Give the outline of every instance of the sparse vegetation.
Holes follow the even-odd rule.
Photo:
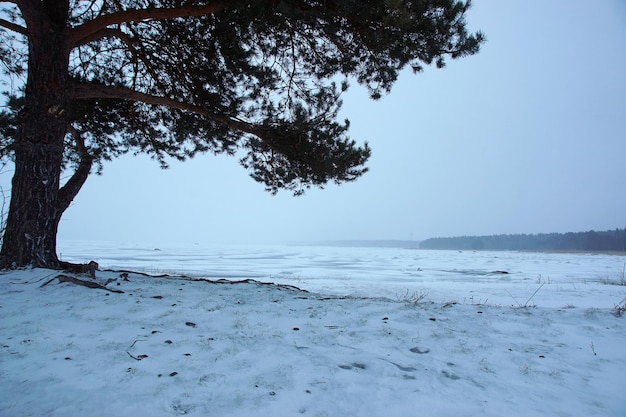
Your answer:
[[[592,352],[594,356],[597,356],[597,354],[595,350],[595,346],[592,340],[590,343],[590,347]]]
[[[520,302],[507,290],[507,292],[515,302],[518,306],[519,308],[523,308],[534,307],[537,305],[531,305],[529,304],[530,302],[544,285],[546,283],[542,283],[528,299],[523,304]]]
[[[482,306],[486,305],[488,298],[485,298],[483,301],[482,298],[475,298],[473,295],[469,297],[469,300],[471,305]]]
[[[422,291],[413,291],[412,294],[408,288],[405,293],[397,295],[397,301],[402,302],[416,306],[424,302],[429,293],[426,291],[420,290]]]
[[[622,317],[626,311],[626,298],[624,298],[620,303],[616,304],[612,313],[615,317]]]
[[[551,281],[549,276],[545,278],[540,274],[541,275],[538,275],[536,282],[538,284],[551,284]]]
[[[624,263],[622,267],[622,270],[618,273],[616,278],[612,277],[607,277],[602,280],[602,284],[603,283],[607,285],[613,285],[626,286],[626,263]]]

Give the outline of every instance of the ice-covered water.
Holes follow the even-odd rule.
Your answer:
[[[212,279],[249,279],[294,285],[307,290],[359,296],[395,298],[416,292],[427,293],[434,301],[459,300],[486,301],[499,304],[525,304],[528,298],[541,286],[531,301],[548,303],[550,292],[560,292],[559,302],[566,293],[571,293],[573,304],[582,303],[586,291],[601,291],[605,288],[615,295],[614,284],[623,279],[626,256],[609,254],[488,251],[442,251],[390,248],[314,246],[291,245],[153,245],[75,242],[61,242],[59,251],[63,260],[78,262],[96,260],[102,268],[136,270],[157,274],[162,273],[181,274]]]

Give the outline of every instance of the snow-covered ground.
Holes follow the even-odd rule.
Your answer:
[[[434,251],[393,249],[286,246],[166,246],[114,245],[63,242],[58,246],[63,260],[84,262],[95,259],[103,269],[122,269],[151,274],[182,274],[189,278],[153,277],[131,272],[125,281],[120,272],[98,271],[96,281],[122,293],[58,282],[56,271],[36,269],[0,272],[0,416],[298,416],[626,416],[626,317],[616,317],[616,306],[626,307],[626,286],[614,285],[622,281],[626,257],[613,255]]]

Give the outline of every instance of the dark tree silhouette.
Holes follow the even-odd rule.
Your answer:
[[[583,251],[590,252],[605,251],[624,252],[626,247],[626,228],[596,232],[596,231],[540,234],[494,235],[488,236],[466,236],[443,238],[431,238],[421,242],[419,247],[423,249],[470,250],[537,250],[560,251]]]
[[[365,86],[374,100],[390,90],[400,71],[409,65],[417,72],[430,63],[442,68],[446,57],[456,58],[476,53],[483,40],[482,33],[468,34],[464,20],[470,1],[434,0],[9,0],[0,2],[0,56],[5,74],[25,78],[23,92],[11,95],[0,117],[1,152],[15,161],[11,200],[0,258],[0,267],[29,265],[56,268],[60,266],[56,253],[57,228],[61,217],[93,169],[100,168],[103,162],[128,152],[149,154],[165,165],[168,157],[182,160],[199,152],[227,153],[246,152],[240,163],[272,193],[284,188],[300,195],[308,187],[356,180],[367,170],[365,164],[371,152],[367,145],[359,146],[347,136],[348,121],[336,121],[348,77]],[[61,184],[61,172],[72,169],[68,182]]]

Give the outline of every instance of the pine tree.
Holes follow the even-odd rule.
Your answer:
[[[430,63],[443,68],[446,59],[476,54],[483,39],[482,33],[468,34],[464,18],[471,2],[440,0],[12,0],[0,2],[0,57],[4,71],[12,77],[25,77],[24,90],[12,93],[0,117],[0,148],[3,157],[13,158],[15,166],[9,211],[0,258],[0,267],[29,265],[56,268],[60,266],[56,253],[56,237],[59,220],[91,172],[101,168],[103,162],[129,152],[149,154],[165,166],[168,157],[183,160],[200,152],[226,153],[246,152],[240,163],[272,193],[284,188],[298,195],[311,186],[354,181],[367,171],[365,164],[371,154],[368,145],[358,146],[347,134],[349,121],[337,121],[341,93],[347,89],[349,77],[366,87],[374,100],[389,92],[400,71],[409,65],[417,72]],[[68,182],[60,184],[61,172],[73,170]]]

